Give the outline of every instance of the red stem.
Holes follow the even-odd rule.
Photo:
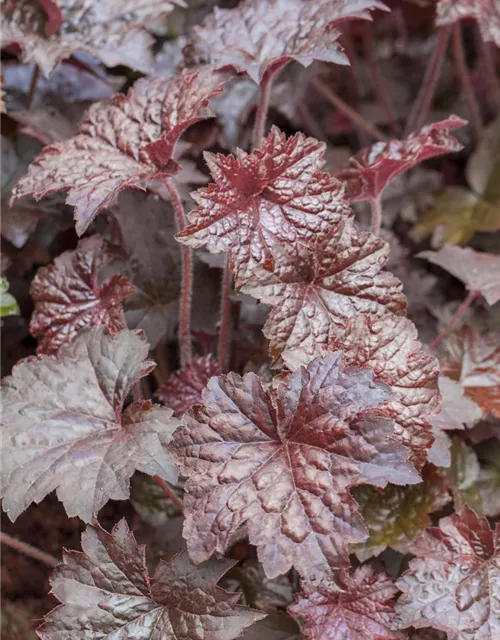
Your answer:
[[[375,198],[371,199],[371,209],[372,213],[371,226],[371,232],[375,235],[379,235],[380,233],[382,218],[381,193]]]
[[[276,74],[277,73],[270,73],[265,75],[260,86],[259,100],[254,127],[253,138],[253,144],[254,148],[259,148],[264,137],[266,126],[269,105],[273,80]]]
[[[309,83],[328,101],[334,106],[345,114],[353,123],[358,129],[367,133],[372,137],[385,143],[388,139],[377,127],[366,120],[346,103],[332,90],[328,87],[318,78],[312,78]]]
[[[480,291],[470,291],[465,299],[450,320],[431,344],[431,348],[435,348],[451,331],[460,318],[461,318],[476,297],[480,296]]]
[[[153,375],[159,388],[167,379],[169,370],[165,350],[166,352],[166,346],[164,342],[160,341],[157,345],[154,350],[154,356],[157,366],[153,371]]]
[[[177,507],[182,513],[184,509],[183,501],[182,502],[168,484],[168,483],[158,476],[156,474],[153,478],[157,485],[162,489],[165,494]]]
[[[192,249],[186,245],[182,245],[181,256],[182,254],[182,261],[181,299],[179,317],[179,341],[181,366],[191,363],[192,357],[191,324],[191,307],[193,282],[192,263]],[[172,180],[170,179],[165,181],[167,189],[170,195],[179,232],[183,231],[186,226],[186,219],[181,198]]]
[[[427,67],[422,86],[413,105],[412,109],[408,118],[405,130],[405,136],[415,130],[420,128],[425,122],[433,99],[437,83],[439,79],[451,29],[450,25],[439,28],[436,43]]]
[[[49,566],[53,567],[62,562],[53,556],[15,538],[3,532],[0,535],[0,542],[31,558],[43,563]]]
[[[376,96],[384,108],[387,120],[396,136],[400,135],[400,128],[398,124],[396,113],[391,103],[390,96],[384,87],[377,58],[374,52],[374,44],[373,29],[372,25],[367,24],[365,27],[363,41],[365,53],[371,73],[371,77]]]
[[[35,66],[32,75],[29,89],[28,94],[26,100],[25,109],[28,110],[31,108],[35,94],[40,72],[39,66],[35,62]]]
[[[489,88],[488,94],[488,99],[494,111],[500,110],[500,80],[496,70],[495,61],[492,52],[495,45],[489,42],[485,43],[482,38],[479,28],[476,25],[476,37],[477,47],[479,54],[479,69],[484,68],[484,76]]]
[[[229,257],[227,257],[223,272],[221,292],[220,321],[218,348],[218,360],[222,370],[225,371],[229,365],[230,343],[230,329],[231,303],[230,296],[231,290],[232,276],[229,264]]]
[[[456,66],[457,71],[461,82],[467,105],[469,117],[477,139],[481,137],[483,129],[481,114],[479,108],[472,85],[468,68],[466,63],[462,38],[461,22],[458,20],[453,26],[453,49]]]

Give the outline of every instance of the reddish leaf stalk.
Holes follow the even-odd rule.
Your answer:
[[[488,99],[494,111],[500,110],[500,80],[496,70],[495,61],[492,53],[495,47],[494,43],[484,42],[479,29],[476,25],[476,43],[478,51],[478,66],[481,71],[488,86]]]
[[[364,49],[365,53],[371,73],[371,78],[376,96],[384,108],[387,120],[390,124],[392,130],[397,137],[400,133],[400,128],[397,121],[397,117],[390,98],[389,94],[384,87],[378,62],[374,52],[374,46],[373,29],[372,25],[366,25],[363,41]]]
[[[168,483],[158,476],[157,475],[152,477],[157,485],[162,489],[165,494],[175,505],[182,513],[184,509],[183,501],[182,502],[168,484]]]
[[[377,127],[366,120],[346,103],[331,89],[325,85],[323,81],[318,78],[312,78],[310,82],[313,87],[329,102],[348,117],[359,130],[367,133],[372,137],[380,141],[386,142],[389,139]]]
[[[57,558],[13,537],[3,532],[0,535],[0,542],[6,545],[24,555],[47,565],[53,567],[60,563],[60,562]]]
[[[475,95],[466,61],[463,47],[461,23],[458,20],[453,26],[453,49],[456,68],[461,82],[467,105],[469,117],[477,139],[481,137],[483,129],[481,114]]]
[[[179,316],[179,341],[181,365],[184,366],[192,361],[191,325],[191,307],[193,282],[192,263],[192,249],[186,245],[182,245],[181,253],[182,257],[182,269],[181,296]],[[170,195],[179,232],[183,231],[186,226],[186,219],[183,205],[179,194],[172,181],[167,179],[166,186]]]
[[[218,360],[222,371],[226,371],[229,363],[230,345],[230,330],[231,302],[230,297],[232,278],[232,274],[229,265],[229,257],[227,257],[223,272],[221,292],[220,320],[218,349]]]
[[[270,73],[265,75],[260,85],[259,100],[256,116],[253,135],[253,148],[259,148],[265,133],[266,124],[273,81],[276,73]]]
[[[167,359],[165,353],[166,347],[165,343],[160,341],[154,350],[154,355],[157,366],[153,371],[153,375],[155,379],[159,388],[167,379],[169,370]]]
[[[431,348],[435,348],[451,331],[458,321],[464,314],[476,297],[480,296],[480,291],[474,290],[476,291],[470,291],[465,299],[459,307],[453,316],[439,334],[434,340],[431,344]]]
[[[381,193],[377,197],[370,200],[371,204],[371,211],[372,215],[371,224],[371,231],[373,234],[379,236],[380,232],[382,220],[382,214]]]
[[[37,86],[40,73],[39,65],[35,64],[32,75],[29,89],[27,97],[25,106],[26,110],[30,109],[32,105],[36,91]]]
[[[434,96],[437,83],[439,79],[451,29],[451,25],[439,28],[437,41],[428,64],[423,83],[408,118],[405,130],[405,136],[409,135],[412,131],[421,127],[425,122]]]

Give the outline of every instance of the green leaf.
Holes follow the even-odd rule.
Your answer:
[[[17,302],[12,294],[8,293],[9,285],[7,278],[2,277],[0,280],[0,317],[15,315],[19,315],[20,311]]]
[[[405,553],[409,543],[431,523],[428,514],[439,509],[450,500],[445,476],[433,466],[429,465],[422,470],[423,481],[419,484],[402,486],[390,484],[383,490],[367,486],[356,487],[350,490],[360,505],[362,514],[369,531],[370,536],[367,541],[353,546],[353,550],[360,561],[376,556],[389,547]]]
[[[481,496],[477,484],[480,473],[480,466],[475,451],[460,438],[455,437],[452,442],[451,449],[451,465],[447,472],[449,478],[451,482],[454,499],[456,512],[466,504],[482,515],[482,505]]]

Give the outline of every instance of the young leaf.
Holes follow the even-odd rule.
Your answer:
[[[439,413],[430,416],[429,420],[433,427],[433,433],[435,440],[428,454],[428,458],[434,465],[442,467],[449,467],[451,462],[450,449],[451,441],[445,431],[462,430],[464,424],[471,426],[481,418],[483,413],[480,407],[472,400],[465,395],[463,387],[457,382],[445,376],[441,376],[439,380],[439,386],[442,401]]]
[[[340,352],[312,361],[307,368],[301,368],[276,389],[266,391],[255,374],[249,373],[242,377],[232,374],[211,379],[202,397],[203,404],[193,408],[184,416],[184,426],[175,434],[169,449],[188,479],[186,484],[184,533],[192,560],[200,563],[215,552],[223,553],[232,535],[246,522],[251,543],[257,545],[259,558],[268,576],[272,578],[285,572],[292,566],[310,581],[348,562],[346,544],[366,539],[366,530],[349,491],[350,487],[363,482],[383,486],[390,481],[403,484],[417,482],[419,477],[406,461],[406,451],[392,437],[392,423],[378,415],[377,409],[391,394],[385,386],[374,382],[370,371],[344,368]]]
[[[76,137],[46,147],[30,166],[27,173],[14,188],[13,202],[25,195],[32,195],[37,199],[55,191],[64,190],[68,192],[67,203],[75,206],[76,231],[80,236],[103,207],[109,206],[120,191],[127,188],[145,189],[149,180],[164,178],[177,170],[178,164],[172,159],[176,142],[187,127],[213,114],[207,105],[210,98],[221,91],[224,83],[223,76],[204,70],[183,73],[171,79],[156,77],[139,79],[126,95],[118,95],[109,100],[93,104],[80,124]]]
[[[199,206],[187,215],[191,224],[176,237],[181,241],[194,247],[205,247],[213,253],[230,251],[231,267],[236,271],[236,283],[240,287],[259,264],[267,271],[273,271],[279,247],[296,243],[313,245],[326,235],[332,224],[353,215],[344,198],[341,183],[320,171],[325,163],[325,144],[299,133],[289,139],[274,126],[260,149],[248,154],[239,150],[236,157],[217,154],[204,154],[214,182],[192,194]]]
[[[457,21],[466,18],[473,18],[478,22],[482,37],[485,42],[491,41],[500,47],[500,6],[496,0],[438,0],[436,8],[436,25],[440,26],[452,24]]]
[[[174,483],[177,478],[177,471],[165,449],[178,423],[170,410],[146,401],[134,402],[123,412],[123,404],[131,387],[154,368],[154,363],[147,360],[148,346],[140,334],[125,330],[112,337],[102,327],[81,332],[73,342],[61,348],[57,358],[49,355],[26,359],[14,367],[12,375],[4,379],[2,391],[3,409],[3,507],[13,521],[33,502],[39,502],[55,488],[69,516],[78,516],[89,523],[96,516],[100,508],[111,499],[127,499],[129,495],[129,480],[135,469]]]
[[[8,293],[9,283],[7,279],[1,276],[0,281],[0,317],[3,317],[13,315],[20,315],[19,307],[16,300],[12,294]]]
[[[388,142],[378,142],[364,150],[350,160],[354,167],[340,171],[336,174],[337,178],[346,184],[346,195],[350,203],[365,200],[376,199],[389,183],[394,178],[414,165],[430,158],[444,154],[461,150],[463,146],[448,131],[465,125],[466,121],[456,116],[452,115],[445,120],[425,126],[418,131],[411,134],[404,140],[392,140]]]
[[[489,305],[493,305],[500,300],[500,256],[478,252],[468,247],[464,248],[455,246],[444,246],[438,252],[426,251],[419,253],[418,257],[424,258],[446,270],[464,283],[469,291],[479,291],[485,298]]]
[[[214,11],[199,27],[195,28],[196,40],[195,46],[200,54],[208,58],[215,69],[232,68],[241,73],[246,73],[256,84],[260,83],[266,74],[270,74],[281,68],[291,60],[295,60],[304,66],[308,66],[315,60],[344,64],[350,64],[338,41],[340,32],[333,28],[336,24],[352,19],[370,19],[370,11],[377,8],[387,10],[386,6],[377,0],[357,0],[349,2],[342,0],[317,0],[313,3],[300,0],[243,0],[236,8],[227,10],[215,7]]]
[[[35,303],[35,307],[30,324],[30,331],[39,341],[37,350],[39,354],[55,354],[63,344],[71,342],[81,329],[104,325],[113,334],[125,328],[123,311],[121,301],[134,292],[134,288],[124,276],[114,275],[99,285],[98,277],[100,269],[106,261],[106,244],[100,236],[96,235],[81,240],[74,251],[66,251],[56,258],[53,265],[39,269],[32,281],[30,291]]]
[[[264,617],[263,613],[236,604],[240,594],[229,593],[216,584],[235,562],[230,560],[211,561],[200,567],[193,567],[185,552],[175,556],[168,562],[160,561],[152,577],[147,570],[144,545],[138,545],[126,522],[123,518],[109,534],[98,525],[88,527],[82,535],[82,552],[65,551],[62,564],[57,565],[50,579],[53,594],[63,603],[48,614],[38,632],[41,640],[54,640],[63,636],[77,640],[104,638],[155,640],[174,638],[181,640],[232,640],[240,636],[242,630]]]
[[[418,557],[410,562],[410,568],[395,584],[403,593],[396,606],[401,629],[410,626],[418,628],[430,626],[448,633],[448,640],[495,640],[500,632],[500,618],[498,614],[499,598],[498,586],[500,581],[500,528],[498,524],[495,532],[491,530],[486,518],[481,518],[466,505],[459,513],[442,519],[439,528],[431,527],[412,545],[412,552]]]
[[[389,254],[389,246],[381,239],[369,233],[359,232],[350,220],[344,219],[332,225],[327,239],[312,250],[300,245],[282,252],[276,259],[276,267],[272,274],[261,266],[254,270],[243,291],[273,306],[264,329],[264,335],[270,339],[270,349],[273,356],[278,356],[286,349],[301,350],[307,354],[314,355],[322,345],[327,345],[333,335],[343,330],[348,319],[359,313],[381,315],[389,313],[405,314],[406,302],[400,281],[389,273],[382,270]]]
[[[331,583],[320,587],[306,586],[298,597],[297,603],[289,607],[288,611],[296,618],[303,620],[302,633],[311,640],[371,640],[390,640],[402,637],[392,628],[395,616],[394,607],[397,590],[392,579],[384,573],[375,573],[371,567],[367,565],[358,568],[352,572],[345,571],[339,572]]]
[[[497,334],[493,333],[480,334],[470,327],[465,326],[446,340],[447,353],[442,362],[442,370],[444,374],[458,381],[463,388],[466,395],[482,408],[484,418],[490,412],[497,417],[500,417],[500,345]]]
[[[203,357],[194,357],[192,361],[179,370],[173,373],[166,382],[159,389],[156,394],[159,399],[167,406],[173,410],[175,416],[179,418],[183,416],[186,411],[196,404],[201,403],[202,392],[212,377],[220,375],[222,371],[218,362],[210,355]]]
[[[429,514],[440,509],[450,501],[451,497],[447,489],[448,483],[445,477],[434,467],[427,465],[422,472],[423,481],[417,485],[407,486],[388,485],[385,489],[377,489],[367,486],[354,487],[352,493],[358,503],[369,532],[369,539],[356,545],[353,550],[360,561],[364,561],[373,556],[377,556],[389,547],[403,553],[407,553],[409,543],[431,524]]]
[[[140,0],[88,0],[83,4],[78,0],[60,0],[56,2],[35,0],[5,0],[2,4],[2,47],[15,42],[22,48],[24,61],[34,61],[47,77],[60,62],[77,51],[86,51],[109,66],[126,65],[146,73],[150,71],[153,62],[150,50],[153,40],[147,31],[147,25],[167,14],[176,6],[185,6],[183,0],[151,0],[145,3]]]

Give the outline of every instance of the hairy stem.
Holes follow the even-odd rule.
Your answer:
[[[479,106],[477,102],[467,66],[463,47],[461,21],[457,21],[453,26],[453,49],[456,68],[460,79],[467,104],[468,114],[477,139],[481,137],[483,129],[482,120]]]
[[[26,100],[25,108],[28,110],[31,108],[34,98],[36,91],[37,86],[40,73],[39,65],[35,64],[32,75],[29,89]]]
[[[32,558],[49,566],[53,567],[60,563],[60,560],[49,554],[44,552],[5,533],[1,531],[0,536],[0,542],[21,553],[28,557]]]
[[[268,112],[271,93],[273,81],[276,74],[274,73],[269,73],[264,76],[260,86],[259,99],[253,133],[253,148],[259,148],[264,137],[266,126]]]
[[[372,25],[368,24],[365,27],[363,42],[365,54],[370,69],[373,86],[375,93],[385,112],[387,120],[390,124],[391,128],[395,135],[399,135],[400,131],[395,110],[392,105],[390,96],[384,87],[383,80],[381,76],[380,69],[374,50],[374,44],[373,29]]]
[[[182,513],[184,509],[183,501],[182,502],[168,484],[168,483],[158,476],[156,474],[153,478],[157,485],[162,489],[165,494],[175,505]]]
[[[331,89],[324,84],[323,81],[318,78],[312,78],[309,83],[328,101],[334,106],[348,117],[358,129],[367,133],[373,138],[384,142],[388,140],[386,136],[377,127],[366,120],[346,103]]]
[[[371,231],[373,234],[379,236],[380,232],[382,220],[382,216],[381,193],[375,198],[370,200],[371,204],[371,211],[372,215],[371,222]]]
[[[420,128],[425,122],[434,96],[437,83],[439,79],[451,29],[451,26],[444,26],[439,29],[436,43],[427,67],[422,86],[414,103],[406,124],[405,135],[407,135],[413,131]]]
[[[470,291],[465,299],[452,317],[439,334],[434,340],[431,344],[431,348],[435,348],[451,331],[458,321],[464,314],[476,297],[480,295],[480,291]]]
[[[220,316],[220,322],[218,346],[218,360],[222,371],[226,370],[229,364],[230,344],[230,328],[231,302],[230,297],[232,280],[232,276],[229,264],[229,256],[227,256],[222,278]]]
[[[181,298],[179,316],[179,342],[181,366],[191,363],[192,357],[191,324],[191,307],[193,282],[192,261],[192,249],[186,245],[182,245],[181,251],[182,263]],[[183,231],[186,226],[186,219],[183,205],[179,194],[172,180],[170,179],[166,181],[166,186],[171,198],[178,231]]]

